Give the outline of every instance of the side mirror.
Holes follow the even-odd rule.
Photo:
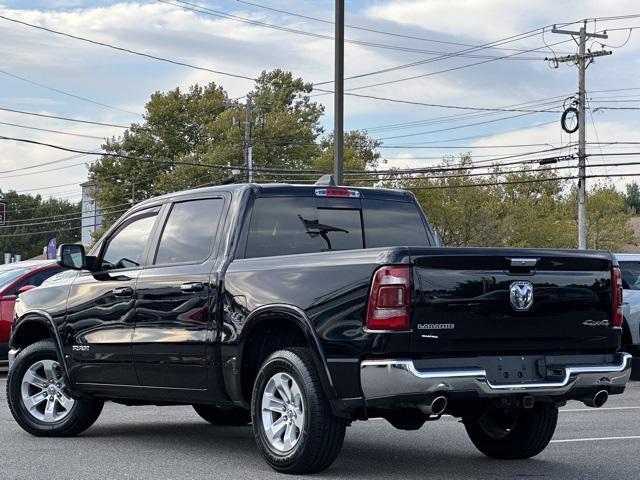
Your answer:
[[[37,287],[34,285],[23,285],[18,291],[18,295],[26,292]]]
[[[57,262],[61,267],[76,270],[82,270],[85,265],[85,253],[84,246],[80,244],[61,244],[58,249],[57,256]]]

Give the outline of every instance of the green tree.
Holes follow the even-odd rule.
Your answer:
[[[393,186],[410,189],[416,194],[432,225],[441,235],[445,246],[482,246],[560,248],[577,248],[577,207],[575,189],[566,180],[561,180],[555,170],[542,168],[523,168],[517,173],[504,172],[496,165],[488,175],[476,176],[477,170],[471,170],[471,157],[463,156],[457,159],[446,158],[433,172],[423,175],[411,175],[385,182],[387,186]],[[635,243],[634,233],[629,225],[630,211],[625,206],[625,196],[608,183],[593,186],[587,195],[589,248],[617,250],[624,244]]]
[[[631,214],[625,207],[625,196],[616,190],[612,184],[603,183],[597,185],[590,190],[587,196],[587,232],[588,248],[605,249],[615,251],[619,250],[624,245],[638,242],[629,223]]]
[[[212,83],[204,87],[196,85],[184,92],[177,88],[168,92],[155,92],[146,105],[144,123],[131,125],[121,137],[109,139],[103,147],[108,152],[90,167],[89,175],[97,184],[95,199],[103,209],[128,201],[134,202],[160,194],[220,182],[229,178],[233,166],[245,167],[243,154],[245,109],[231,100],[221,86]],[[320,121],[325,109],[310,99],[312,85],[281,69],[261,73],[248,97],[254,103],[253,162],[256,172],[253,181],[308,181],[319,178],[319,172],[332,172],[332,136],[324,136]],[[365,132],[356,131],[345,133],[346,169],[361,170],[379,165],[378,142],[369,138]],[[93,236],[99,236],[115,219],[116,214],[106,214],[104,227]],[[154,158],[157,162],[119,158],[113,154]],[[267,169],[295,170],[295,172],[274,172]],[[235,179],[243,182],[244,172]]]
[[[356,130],[344,132],[344,148],[343,152],[344,166],[345,171],[351,170],[358,171],[363,171],[367,169],[377,169],[387,161],[382,160],[378,150],[382,143],[381,141],[369,137],[366,131]],[[322,138],[321,145],[322,152],[313,162],[314,168],[324,172],[332,172],[334,165],[334,135],[332,133]]]
[[[501,209],[496,192],[490,187],[477,186],[483,181],[476,177],[469,176],[471,160],[467,154],[458,159],[445,159],[438,167],[447,171],[441,170],[422,175],[406,177],[396,182],[388,182],[387,186],[406,188],[413,191],[426,214],[433,228],[439,232],[445,245],[450,246],[494,246],[500,244],[502,225],[500,219]],[[488,184],[491,180],[484,179]]]
[[[58,239],[58,243],[71,242],[76,242],[80,240],[80,221],[81,211],[80,204],[51,198],[45,200],[39,195],[26,195],[10,191],[4,193],[0,191],[0,197],[7,205],[6,226],[0,227],[0,262],[4,262],[4,253],[19,254],[25,259],[40,255],[50,239],[55,234]]]
[[[566,181],[559,180],[556,172],[548,169],[527,169],[520,173],[501,174],[497,167],[494,171],[499,185],[493,188],[499,195],[501,226],[499,231],[502,236],[500,246],[531,248],[568,248],[573,246],[575,239],[571,232],[573,221],[567,207],[564,193],[567,187]]]
[[[626,193],[624,198],[626,207],[634,214],[640,213],[640,185],[635,181],[627,184],[626,187]]]
[[[202,153],[209,139],[208,127],[225,110],[225,103],[228,99],[222,88],[212,83],[206,87],[194,86],[184,93],[178,88],[165,93],[155,92],[147,104],[144,124],[133,124],[124,133],[122,137],[109,139],[103,146],[104,150],[111,153],[143,158],[148,157],[166,161],[162,162],[118,158],[112,155],[105,155],[89,167],[89,176],[95,180],[97,185],[93,199],[104,209],[128,201],[134,202],[164,192],[160,180],[163,175],[170,174],[173,168],[171,161],[193,158]],[[105,226],[114,221],[117,215],[107,213],[104,218]]]

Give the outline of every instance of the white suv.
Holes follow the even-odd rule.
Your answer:
[[[640,254],[615,254],[622,272],[624,293],[623,294],[624,331],[623,336],[623,350],[636,356],[640,356]]]

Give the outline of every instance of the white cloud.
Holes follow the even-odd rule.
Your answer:
[[[490,40],[495,40],[528,31],[533,28],[596,17],[617,15],[634,14],[638,11],[637,0],[617,0],[609,2],[603,2],[599,0],[541,0],[523,1],[501,0],[391,0],[371,6],[366,12],[369,17],[376,20],[385,20],[403,25],[418,27],[425,30],[449,34],[454,36]],[[601,23],[602,29],[609,25]]]
[[[254,77],[264,70],[283,68],[311,82],[333,79],[333,43],[326,40],[283,32],[198,14],[157,2],[123,2],[101,7],[81,7],[65,11],[0,8],[5,15],[66,32],[202,66]],[[253,82],[161,63],[2,21],[3,41],[0,46],[4,70],[130,111],[141,111],[151,92],[212,81],[223,85],[232,97],[241,96],[251,88]],[[350,14],[349,22],[399,32],[477,44],[547,24],[588,16],[636,13],[638,0],[621,0],[604,3],[594,0],[541,0],[534,2],[499,0],[386,0]],[[501,106],[575,91],[576,75],[573,67],[550,71],[543,62],[511,62],[494,62],[448,73],[357,91],[366,94],[421,102],[479,106]],[[109,122],[126,124],[135,117],[68,98],[0,75],[0,105]],[[449,110],[346,97],[346,128],[355,128],[436,117],[456,113]],[[638,75],[638,56],[630,57],[640,44],[633,35],[629,45],[589,69],[589,88],[627,87]],[[345,64],[347,77],[425,58],[420,54],[377,49],[347,43]],[[558,143],[566,140],[556,125],[506,133],[464,143],[470,144],[521,143]],[[37,163],[66,156],[47,148],[2,143],[1,170]],[[330,26],[244,7],[231,2],[221,9],[246,17],[315,32],[332,34]],[[87,169],[81,167],[45,174],[0,181],[1,187],[21,189],[83,180]],[[477,61],[473,59],[459,59],[346,82],[346,88],[435,71]],[[119,131],[1,114],[0,120],[99,136]],[[92,149],[100,142],[2,126],[2,133],[54,143]],[[394,157],[389,166],[414,167],[432,163],[421,156],[436,157],[449,151],[430,150],[386,150],[387,156]],[[453,46],[437,45],[348,30],[348,37],[417,48],[457,49]],[[604,122],[597,124],[600,137],[612,136],[622,138],[636,134],[631,124]],[[330,19],[332,13],[324,2],[308,2],[303,12],[297,2],[285,2],[285,9]],[[331,130],[333,96],[315,97],[326,106],[325,125]],[[450,132],[447,138],[468,137],[487,131],[473,128]],[[475,154],[503,154],[522,149],[479,149]],[[610,43],[622,43],[627,32],[612,33]],[[542,45],[539,36],[513,46]],[[57,7],[76,7],[74,0],[62,0]],[[495,130],[512,128],[508,122],[495,124]],[[432,136],[415,138],[415,142],[432,140]]]

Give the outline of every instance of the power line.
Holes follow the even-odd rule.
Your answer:
[[[480,118],[496,115],[502,112],[470,112],[459,114],[442,116],[419,120],[412,121],[378,125],[365,127],[363,129],[370,133],[377,131],[388,130],[407,129],[430,125],[455,122],[455,121]],[[539,108],[551,105],[556,105],[558,101],[566,98],[570,94],[542,99],[532,100],[527,102],[503,106],[497,108]]]
[[[94,121],[84,120],[72,118],[34,112],[13,109],[5,107],[0,107],[0,111],[4,111],[12,113],[39,117],[60,120],[86,124],[102,126],[120,128],[124,129],[131,128],[128,126]]]
[[[394,66],[345,78],[345,80],[348,80],[381,74],[426,64],[445,59],[459,56],[462,54],[485,49],[492,46],[496,46],[518,41],[538,35],[540,32],[544,32],[548,25],[519,34],[514,35],[485,44],[451,53],[442,56]],[[398,79],[390,81],[349,88],[350,91],[401,82],[457,70],[490,62],[497,60],[501,60],[519,55],[526,52],[532,52],[542,50],[551,47],[570,42],[573,40],[565,40],[537,48],[529,49],[516,53],[483,61],[447,69],[435,72]],[[582,22],[582,20],[558,24],[561,26],[566,26]],[[320,85],[332,83],[332,81],[314,83]]]
[[[595,111],[606,110],[640,110],[640,107],[597,107],[592,111],[597,112]]]
[[[441,44],[469,47],[478,47],[478,45],[443,40],[403,34],[376,29],[350,24],[345,24],[346,29],[347,28],[395,37]],[[249,5],[266,10],[272,11],[278,13],[315,21],[327,24],[334,25],[334,22],[329,20],[278,9],[242,0],[236,0],[237,2]],[[503,47],[488,47],[491,49],[496,49],[512,51],[525,51],[522,49],[518,49]]]
[[[456,105],[438,104],[409,100],[398,99],[394,98],[354,93],[345,91],[345,95],[360,98],[371,99],[409,105],[418,106],[464,110],[491,112],[523,112],[540,113],[547,112],[542,110],[528,109],[490,108],[492,107],[472,107]]]
[[[564,176],[545,179],[529,179],[523,180],[491,182],[454,185],[415,186],[405,185],[404,188],[408,190],[419,190],[442,189],[471,188],[480,187],[497,186],[521,184],[526,184],[558,181],[571,180],[575,180],[576,176]],[[623,176],[628,176],[633,177],[640,176],[640,174],[626,174],[622,175],[606,174],[600,175],[588,175],[587,178],[615,178]]]
[[[13,169],[8,170],[0,171],[0,174],[9,173],[31,169],[62,162],[78,158],[86,155],[93,154],[99,154],[99,152],[76,152],[80,154],[49,161],[36,164],[30,166]],[[32,141],[24,139],[16,139],[16,141],[21,141],[25,143],[32,143],[38,144],[39,142]],[[13,140],[9,137],[0,137],[0,138],[4,139]]]
[[[91,39],[48,28],[5,16],[0,14],[0,19],[19,24],[50,33],[81,41],[92,44],[135,55],[171,64],[195,69],[212,73],[246,80],[255,81],[255,78],[239,74],[232,73],[205,67],[193,65],[185,62],[170,59],[118,46],[112,44]]]
[[[423,74],[419,74],[401,78],[362,85],[356,87],[352,87],[346,90],[348,92],[381,86],[389,85],[432,76],[464,69],[492,62],[498,60],[504,60],[516,55],[519,55],[519,53],[512,54],[472,63],[461,65]],[[388,72],[380,70],[382,71],[370,72],[346,78],[348,79],[361,78],[366,76],[375,75]],[[553,46],[566,43],[570,40],[555,42]],[[315,90],[329,92],[325,90],[314,88]],[[386,69],[393,72],[395,70]],[[537,50],[544,48],[540,47]],[[408,66],[403,68],[410,68]]]
[[[60,89],[49,86],[9,72],[4,70],[0,70],[0,73],[13,78],[60,94],[73,98],[97,105],[107,108],[138,116],[142,115],[141,113],[129,111],[124,109],[107,104],[85,97],[80,96]]]
[[[396,135],[385,137],[381,137],[377,139],[382,141],[395,139],[412,137],[454,130],[471,127],[479,126],[506,120],[511,120],[513,119],[531,115],[534,113],[543,113],[546,111],[539,111],[541,112],[520,113],[522,114],[513,115],[496,119],[480,121],[456,126],[426,131],[409,133],[409,134]],[[516,129],[516,130],[534,128],[537,126],[533,126],[527,126]],[[555,110],[547,110],[548,113],[559,113]],[[555,121],[545,123],[544,125],[551,123],[555,123]],[[485,134],[480,136],[483,137],[487,135]],[[506,132],[498,132],[502,134]]]
[[[158,2],[193,12],[231,20],[238,22],[289,33],[333,41],[334,37],[330,35],[307,31],[264,22],[243,17],[207,7],[182,0],[157,0]],[[344,43],[359,45],[367,47],[430,55],[446,55],[448,52],[429,50],[366,41],[350,39],[344,39]],[[497,58],[485,55],[462,55],[460,56],[474,58]],[[512,60],[543,60],[539,57],[519,57]]]
[[[449,175],[442,175],[431,177],[424,177],[436,180],[440,179],[444,179],[492,176],[502,176],[514,174],[525,173],[553,172],[559,170],[574,169],[575,165],[561,165],[536,169],[498,170],[505,165],[493,166],[475,167],[477,168],[494,169],[493,171],[481,172],[464,173]],[[402,175],[428,174],[446,172],[451,171],[451,172],[472,170],[474,168],[461,166],[444,169],[440,169],[436,168],[432,169],[427,168],[423,169],[410,169],[394,171],[372,173],[370,176],[379,177],[390,177]],[[640,162],[612,163],[599,163],[589,165],[589,168],[610,168],[630,166],[639,166]],[[574,156],[568,156],[564,158],[559,157],[551,160],[560,161],[567,161],[577,158]],[[507,166],[519,165],[523,165],[523,162],[514,162]],[[371,173],[366,171],[350,175],[354,177],[363,173]],[[365,176],[360,179],[369,177]]]
[[[0,136],[0,140],[5,140],[47,147],[55,149],[79,154],[90,155],[97,155],[125,159],[167,164],[172,165],[181,165],[201,167],[212,168],[223,170],[246,170],[247,166],[235,165],[210,164],[198,162],[190,162],[178,160],[166,160],[149,157],[127,155],[114,152],[97,152],[62,146],[28,139],[4,136]],[[290,170],[278,168],[263,168],[263,170],[276,171],[300,171],[298,170]],[[1,173],[8,173],[16,170],[9,170]],[[315,173],[324,173],[320,171],[312,171]],[[36,168],[34,166],[24,168]],[[45,163],[56,163],[54,161]]]
[[[22,224],[17,222],[28,222],[40,220],[55,219],[62,217],[69,217],[76,216],[83,212],[72,212],[70,213],[61,214],[57,214],[41,217],[35,217],[24,219],[18,219],[11,221],[7,221],[6,227],[12,226],[17,228]],[[99,209],[99,213],[107,212],[107,211],[124,206],[129,206],[131,203],[128,202],[112,205],[103,209]],[[12,212],[17,213],[21,213],[24,211],[19,209]],[[35,209],[41,208],[40,206]]]
[[[81,134],[69,132],[65,132],[57,130],[52,129],[48,129],[30,126],[19,124],[7,122],[0,122],[0,125],[10,126],[13,127],[25,129],[45,132],[52,133],[69,136],[93,139],[104,140],[106,137],[101,137]]]
[[[52,225],[56,224],[82,220],[88,218],[95,218],[95,214],[90,214],[92,215],[87,215],[78,217],[68,218],[57,220],[53,220],[42,222],[38,222],[26,223],[18,225],[12,225],[0,226],[0,230],[5,229],[13,229],[30,226],[43,225]],[[126,208],[122,209],[105,212],[111,214],[121,213],[130,209]]]
[[[482,50],[487,48],[517,41],[536,36],[546,27],[539,28],[474,47],[448,53],[437,57],[411,62],[351,76],[345,78],[345,80],[350,80],[397,71],[427,64],[442,60],[459,57],[464,54]],[[502,56],[489,59],[482,61],[453,68],[455,69],[465,68],[501,59],[510,58],[519,55],[525,52],[517,52],[512,54]],[[453,71],[450,69],[444,70],[393,81],[394,82],[409,80],[415,78]],[[332,81],[315,82],[315,85],[323,85],[332,83]],[[527,50],[529,51],[536,51],[543,50],[546,46]],[[368,88],[374,85],[368,85],[355,88]],[[552,45],[567,43],[567,41],[563,41]]]
[[[0,177],[0,180],[11,178],[15,178],[19,177],[37,175],[37,174],[46,173],[53,171],[56,171],[79,166],[86,165],[88,162],[82,162],[80,163],[76,163],[64,166],[57,167],[34,172],[31,172],[19,174],[3,176]],[[80,157],[85,155],[77,155]]]
[[[101,225],[94,224],[90,225],[80,225],[75,227],[65,228],[61,228],[53,229],[31,232],[26,232],[0,235],[0,238],[8,238],[24,236],[29,236],[54,233],[79,230],[83,228],[100,227]]]

